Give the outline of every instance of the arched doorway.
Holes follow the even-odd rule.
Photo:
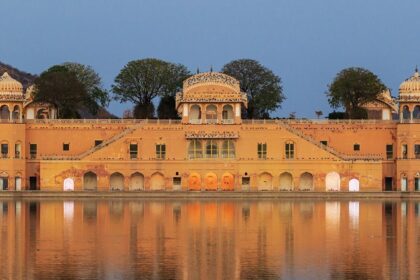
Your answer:
[[[201,178],[199,174],[197,173],[191,173],[188,180],[188,186],[189,190],[198,191],[202,190],[201,189]]]
[[[15,120],[20,120],[20,108],[17,104],[16,107],[15,105],[12,113],[12,119]]]
[[[195,124],[200,123],[201,121],[201,110],[200,106],[196,105],[192,105],[190,108],[189,117],[189,122]]]
[[[164,190],[165,188],[165,181],[164,177],[161,173],[157,172],[151,176],[150,183],[150,189],[153,190]]]
[[[232,105],[224,105],[223,108],[222,114],[223,122],[226,123],[233,123],[234,119],[234,116],[233,109]]]
[[[92,191],[96,191],[97,189],[97,175],[94,173],[90,171],[86,173],[85,172],[83,179],[83,186],[84,190]]]
[[[234,189],[234,176],[230,173],[224,173],[222,177],[221,187],[223,191],[233,191]]]
[[[416,105],[413,111],[413,119],[418,119],[416,120],[420,119],[420,106],[418,105]]]
[[[217,121],[217,107],[214,105],[208,105],[206,108],[206,123],[216,123]]]
[[[409,120],[410,118],[410,111],[408,106],[406,104],[403,108],[402,116],[403,120]]]
[[[10,113],[9,109],[7,105],[4,105],[0,107],[0,120],[9,120],[10,118]]]
[[[358,192],[359,190],[359,180],[355,178],[354,178],[349,181],[349,191],[352,192]]]
[[[66,178],[63,183],[63,190],[66,191],[74,191],[74,180],[71,178]]]
[[[138,172],[132,174],[130,179],[130,183],[129,190],[131,191],[135,191],[144,190],[144,175]]]
[[[310,173],[308,172],[304,172],[306,173],[301,174],[300,179],[299,189],[304,191],[308,191],[313,190],[313,175]]]
[[[293,190],[293,176],[289,172],[285,172],[280,175],[280,190],[283,191],[288,191]]]
[[[18,176],[19,177],[15,177],[15,190],[17,191],[21,191],[22,187],[22,178]]]
[[[326,175],[325,185],[326,183],[326,191],[340,191],[340,175],[336,172],[331,172]]]
[[[7,173],[6,172],[2,172],[1,174],[0,172],[0,190],[8,190],[9,186],[9,178]]]
[[[205,190],[210,191],[216,191],[218,187],[218,179],[216,174],[212,173],[208,173],[205,178]]]
[[[123,191],[124,189],[124,176],[120,173],[116,172],[110,175],[110,190],[113,191]]]
[[[258,176],[258,190],[272,190],[272,176],[270,173],[266,172],[262,173]]]

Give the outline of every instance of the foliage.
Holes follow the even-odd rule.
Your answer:
[[[168,96],[163,96],[160,100],[160,102],[157,109],[158,117],[158,118],[163,119],[179,119],[178,113],[176,109],[176,105],[175,96],[171,95],[166,95]]]
[[[338,119],[347,119],[348,117],[348,115],[344,112],[338,112],[334,111],[328,114],[328,119],[333,119],[331,120]]]
[[[285,98],[282,91],[281,79],[270,70],[262,65],[257,61],[249,59],[238,59],[230,62],[223,66],[222,72],[239,80],[240,84],[241,90],[247,94],[248,100],[248,107],[245,111],[244,117],[252,119],[265,118],[269,117],[269,113],[277,109]]]
[[[85,89],[89,96],[88,102],[85,104],[91,112],[96,113],[100,105],[104,107],[108,107],[110,100],[109,95],[107,91],[103,89],[101,79],[98,73],[96,73],[92,67],[77,63],[68,62],[61,64],[71,72],[75,74],[77,78],[85,87]]]
[[[131,101],[135,104],[134,116],[138,118],[150,118],[154,116],[154,107],[152,102],[155,97],[160,96],[174,96],[177,91],[181,89],[183,80],[189,77],[190,73],[186,67],[180,64],[175,64],[157,59],[148,58],[146,59],[130,61],[120,72],[115,79],[112,89],[115,94],[115,99],[121,102]]]
[[[84,85],[80,82],[75,74],[63,66],[56,65],[43,72],[35,81],[34,101],[47,102],[55,105],[58,110],[58,118],[80,118],[78,111],[80,107],[90,103],[91,101]]]
[[[377,76],[368,70],[361,68],[347,68],[338,73],[333,82],[329,86],[327,93],[328,101],[333,108],[343,107],[345,110],[349,118],[364,118],[367,116],[366,112],[362,107],[362,105],[375,100],[380,93],[386,89],[385,85],[381,81]]]

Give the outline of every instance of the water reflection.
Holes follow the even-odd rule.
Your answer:
[[[190,279],[420,279],[420,203],[409,201],[398,202],[362,201],[244,201],[206,200],[193,202],[187,201],[97,200],[52,201],[2,200],[0,204],[0,278],[15,279]]]

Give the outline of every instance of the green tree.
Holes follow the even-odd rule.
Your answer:
[[[106,107],[109,105],[110,100],[108,92],[103,88],[101,79],[98,73],[90,66],[85,65],[77,63],[69,62],[61,64],[70,71],[74,73],[79,81],[84,85],[87,92],[90,97],[85,104],[90,111],[95,114],[98,110],[99,106]]]
[[[148,58],[146,59],[130,61],[120,72],[115,79],[112,89],[115,94],[115,99],[121,102],[133,102],[135,106],[134,111],[134,117],[139,118],[150,118],[154,116],[154,107],[152,101],[158,96],[175,96],[176,92],[181,89],[183,80],[190,76],[190,73],[186,67],[180,64],[175,64],[157,59]]]
[[[347,68],[339,72],[336,76],[333,81],[328,87],[327,95],[329,104],[334,108],[344,108],[347,116],[351,119],[367,118],[367,113],[361,106],[376,99],[378,95],[386,89],[386,87],[376,75],[368,70],[363,68],[351,67],[353,68]]]
[[[79,109],[91,101],[84,85],[80,82],[75,74],[71,72],[64,66],[56,65],[43,72],[35,81],[34,101],[47,102],[56,106],[58,110],[58,118],[80,118]]]
[[[176,103],[175,96],[171,95],[166,95],[161,98],[157,109],[158,117],[158,118],[163,119],[179,119],[179,117],[178,113],[176,109]]]
[[[252,119],[265,118],[269,117],[269,113],[279,108],[285,97],[282,91],[281,78],[273,73],[270,69],[266,68],[257,61],[249,59],[238,59],[230,62],[223,66],[222,72],[239,80],[240,84],[241,90],[247,94],[248,100],[248,107],[244,113],[244,117]]]

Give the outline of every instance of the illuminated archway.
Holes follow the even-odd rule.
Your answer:
[[[359,184],[360,186],[359,180],[355,178],[354,178],[349,181],[349,191],[352,192],[358,192],[360,187]]]
[[[188,186],[189,190],[197,191],[201,190],[201,176],[197,173],[191,173],[188,180]]]
[[[222,190],[225,191],[233,191],[234,189],[234,176],[230,173],[224,173],[222,177],[221,186]]]
[[[340,175],[336,172],[331,172],[326,175],[325,183],[326,185],[326,191],[340,191]]]
[[[208,173],[205,178],[205,189],[207,190],[216,191],[218,187],[218,179],[216,174],[212,173]]]
[[[63,190],[66,191],[74,191],[74,180],[71,178],[66,178],[63,183]]]

